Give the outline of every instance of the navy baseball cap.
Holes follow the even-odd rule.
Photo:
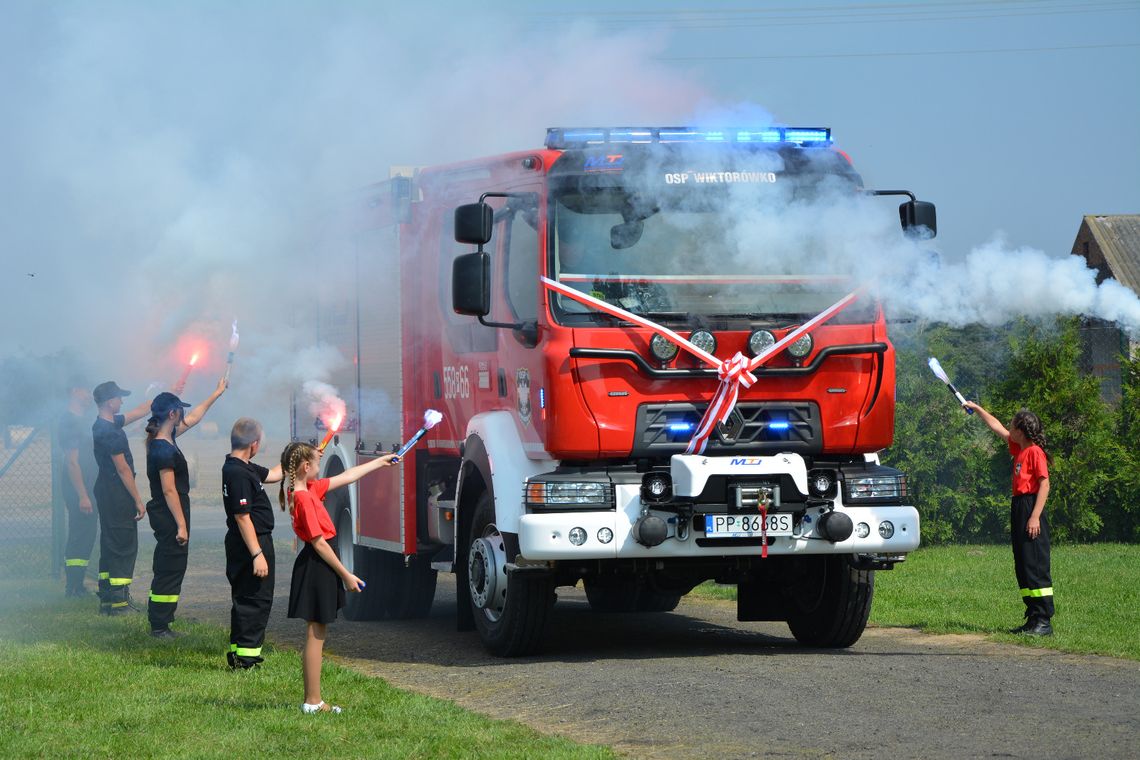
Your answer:
[[[115,381],[107,381],[96,386],[93,391],[93,397],[96,404],[101,404],[115,397],[124,397],[130,395],[130,391],[121,389]]]
[[[182,402],[179,397],[170,392],[162,392],[155,397],[151,404],[151,413],[153,417],[164,417],[171,411],[181,408],[187,408],[191,406],[189,403]]]

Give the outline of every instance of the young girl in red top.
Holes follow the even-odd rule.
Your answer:
[[[292,442],[285,449],[280,460],[284,476],[280,494],[281,507],[291,513],[294,532],[305,544],[297,556],[292,573],[288,617],[304,619],[307,623],[306,639],[303,650],[304,713],[328,712],[341,713],[341,707],[327,705],[321,698],[320,679],[323,648],[328,624],[336,619],[338,610],[345,605],[345,591],[358,592],[364,588],[364,581],[349,572],[339,560],[336,548],[336,531],[322,500],[327,492],[355,482],[368,473],[400,461],[395,455],[386,455],[329,478],[318,478],[321,453],[313,446],[304,442]]]
[[[1008,430],[991,414],[974,402],[967,402],[966,406],[977,411],[984,422],[1008,443],[1009,451],[1013,458],[1011,521],[1011,540],[1015,563],[1015,571],[1026,610],[1026,622],[1011,632],[1039,636],[1052,635],[1051,618],[1054,614],[1053,593],[1050,568],[1050,543],[1048,523],[1044,510],[1050,489],[1048,470],[1051,459],[1044,448],[1046,441],[1040,419],[1033,413],[1024,409],[1015,414]]]

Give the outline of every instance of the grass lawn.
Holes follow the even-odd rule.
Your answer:
[[[0,585],[0,757],[144,758],[149,757],[239,758],[251,757],[472,758],[611,758],[611,750],[541,735],[521,724],[484,718],[447,702],[394,689],[381,679],[366,677],[326,661],[322,681],[323,693],[346,707],[345,714],[308,716],[300,713],[300,662],[298,653],[267,647],[265,666],[252,672],[229,672],[218,653],[226,649],[228,633],[214,626],[181,623],[188,636],[170,643],[150,638],[144,614],[121,618],[99,617],[95,599],[63,599],[57,581],[20,578],[16,567],[6,562]]]
[[[1014,576],[1012,554],[1009,546],[983,545],[948,546],[919,549],[893,571],[876,573],[871,622],[876,625],[910,627],[936,633],[982,633],[996,640],[1080,653],[1093,653],[1140,660],[1140,546],[1119,544],[1059,545],[1052,552],[1052,571],[1056,610],[1054,637],[1039,639],[1005,633],[1022,622],[1024,609]],[[693,593],[734,600],[737,589],[706,583]]]

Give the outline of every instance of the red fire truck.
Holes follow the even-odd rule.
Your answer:
[[[489,652],[508,657],[537,651],[557,587],[581,584],[596,611],[672,611],[683,595],[705,580],[737,585],[740,621],[786,621],[798,642],[817,647],[847,647],[860,638],[870,611],[875,570],[889,569],[919,545],[919,515],[908,502],[905,474],[880,464],[876,454],[893,442],[895,358],[881,306],[866,293],[809,331],[797,331],[851,289],[849,273],[819,271],[809,251],[752,252],[736,232],[745,214],[755,223],[810,205],[822,196],[909,195],[899,210],[905,234],[934,234],[935,210],[906,191],[869,191],[827,129],[590,128],[549,130],[544,148],[416,171],[368,188],[330,225],[325,264],[351,273],[351,286],[321,296],[315,338],[352,359],[333,381],[347,394],[348,420],[322,459],[327,475],[394,449],[420,427],[425,409],[438,409],[445,417],[396,468],[385,468],[327,499],[346,565],[369,582],[364,593],[349,595],[349,619],[422,617],[432,607],[438,570],[456,573],[458,627],[476,629]],[[766,355],[697,451],[688,445],[724,381],[720,361]],[[292,413],[294,438],[320,438],[323,423],[301,402]]]

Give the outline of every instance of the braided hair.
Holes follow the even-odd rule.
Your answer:
[[[1046,438],[1041,421],[1037,415],[1027,409],[1023,408],[1014,415],[1010,426],[1020,430],[1031,444],[1039,446],[1045,454],[1047,463],[1052,465],[1052,459],[1046,448]]]
[[[279,503],[282,511],[293,512],[293,493],[295,489],[296,474],[301,464],[313,457],[317,450],[311,443],[296,441],[287,445],[281,455],[282,478],[279,496]]]

